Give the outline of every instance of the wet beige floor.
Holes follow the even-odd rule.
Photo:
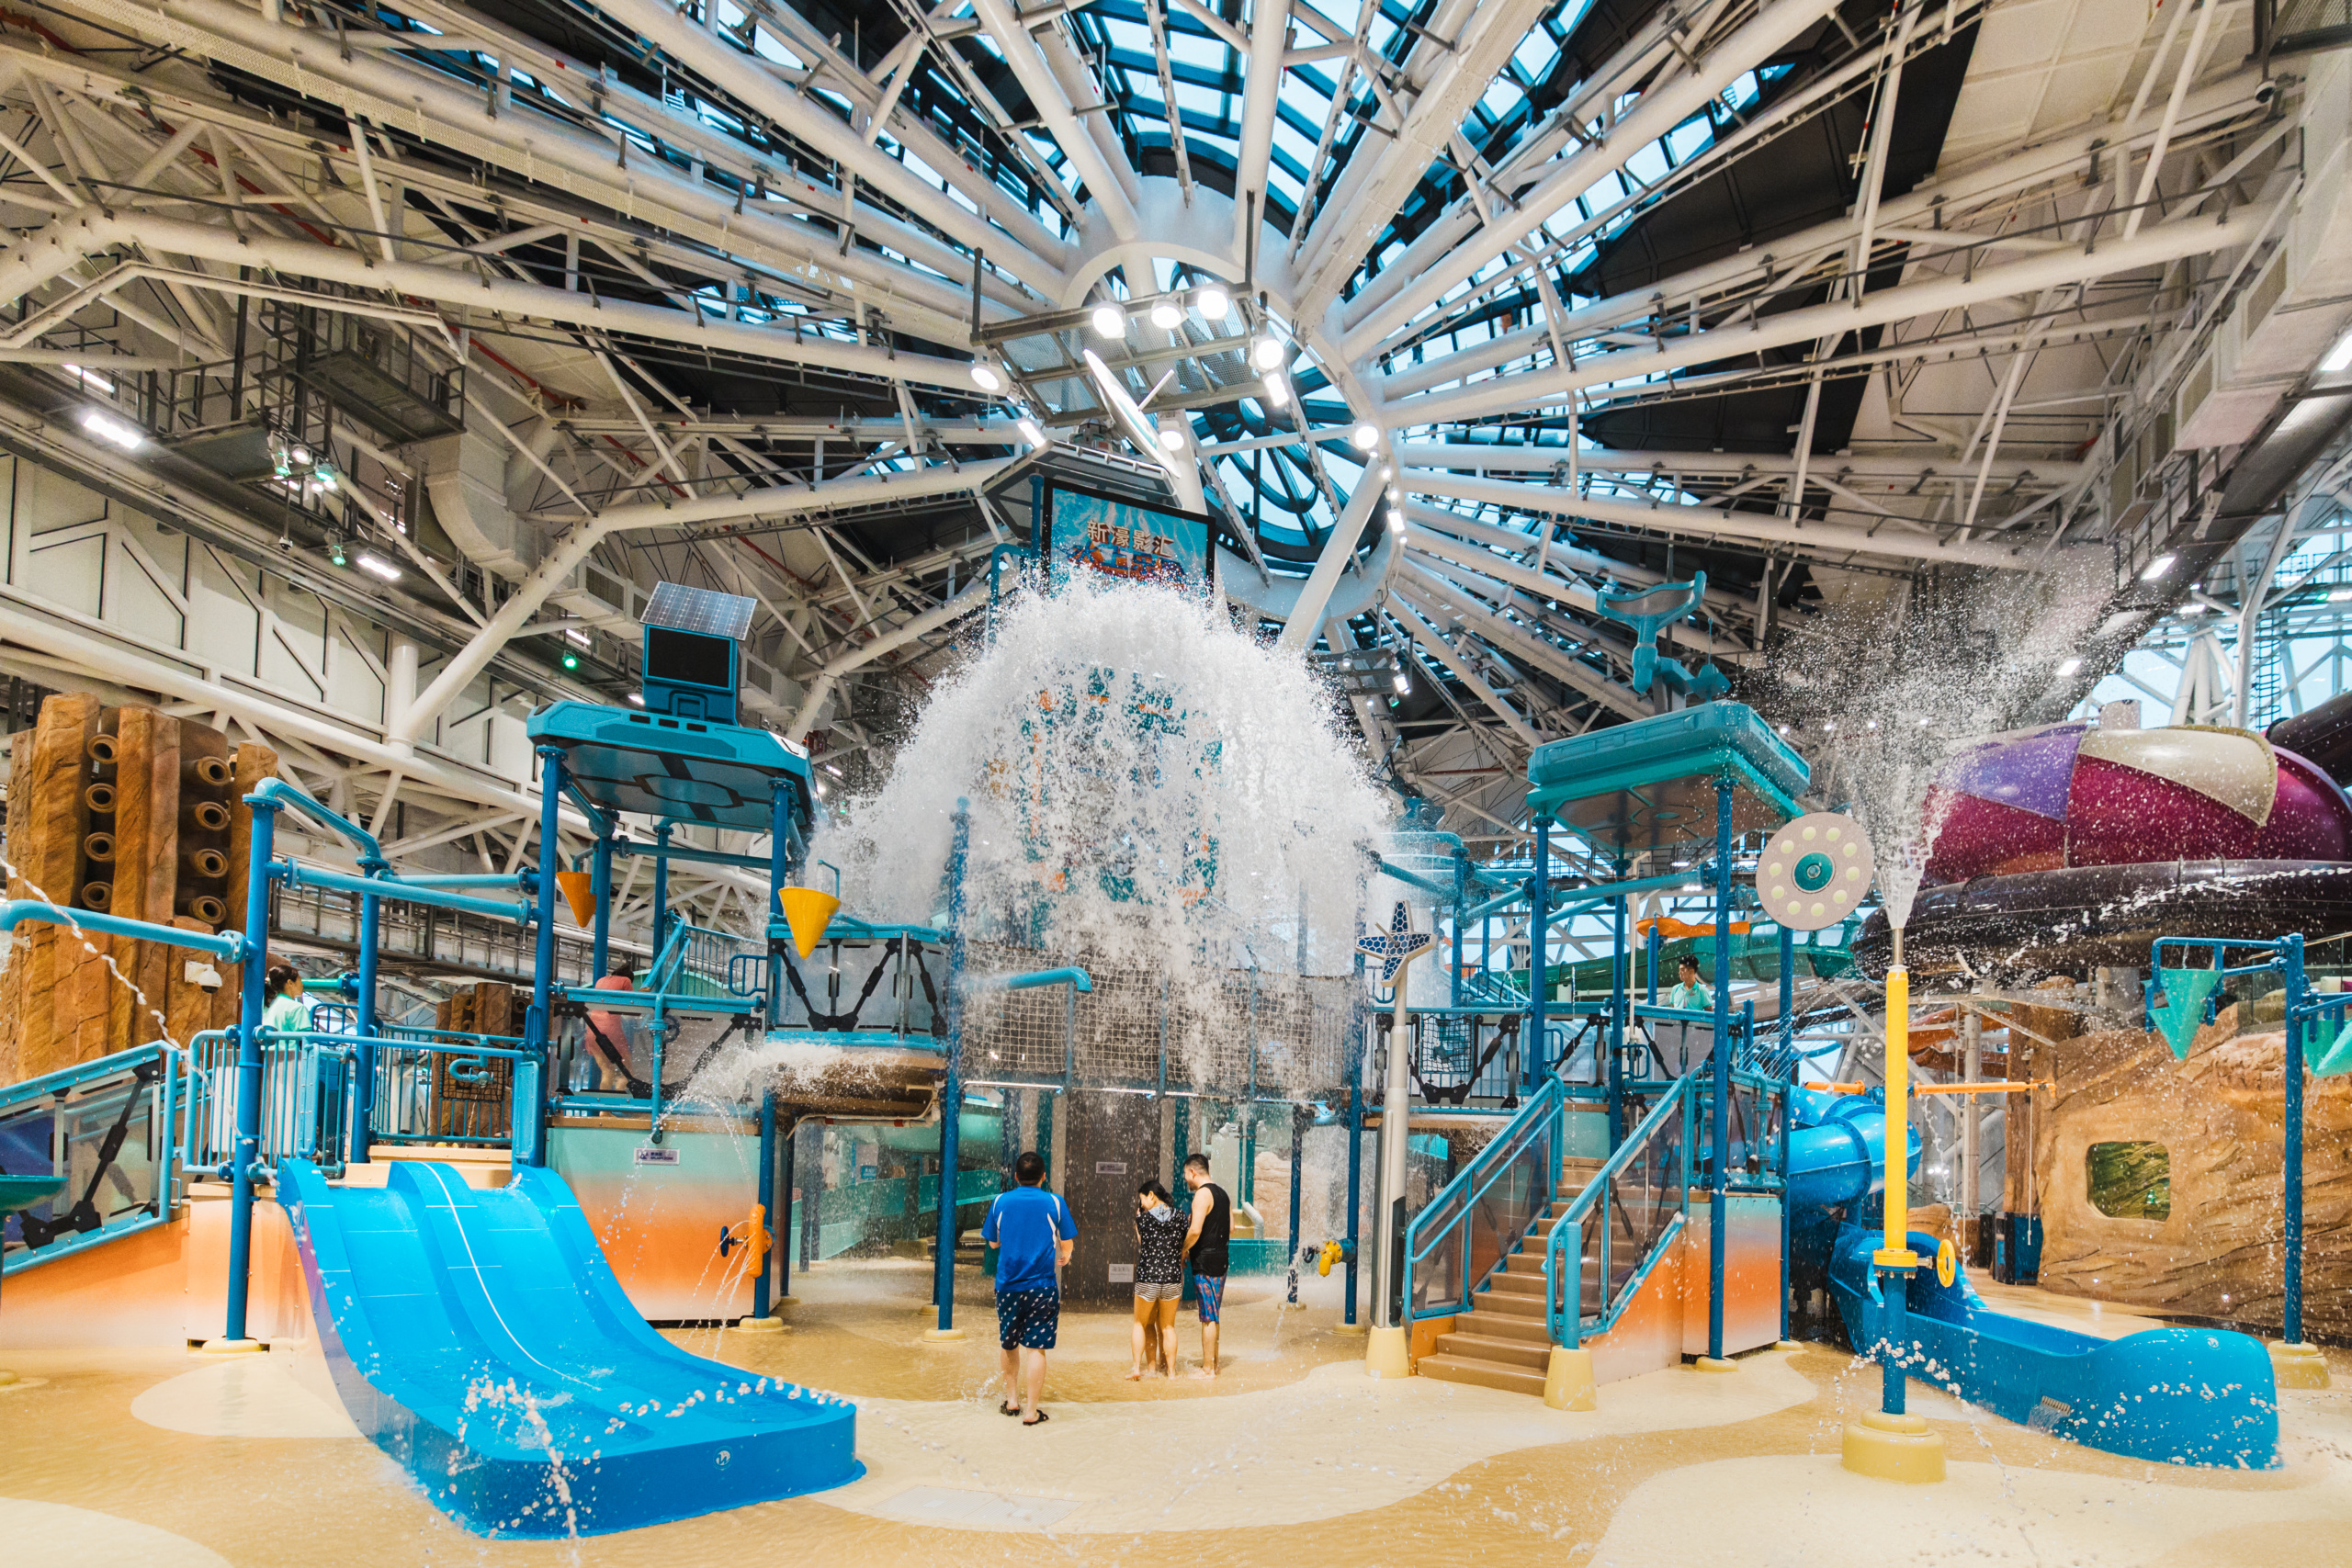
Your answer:
[[[1906,1488],[1847,1475],[1837,1459],[1844,1423],[1876,1398],[1876,1371],[1824,1347],[1753,1355],[1731,1376],[1677,1370],[1604,1387],[1597,1413],[1551,1412],[1529,1398],[1420,1380],[1375,1383],[1358,1371],[1363,1338],[1334,1332],[1337,1281],[1308,1280],[1305,1307],[1284,1307],[1279,1280],[1236,1280],[1228,1299],[1227,1368],[1220,1380],[1128,1382],[1125,1316],[1068,1314],[1047,1393],[1054,1421],[1026,1432],[996,1414],[983,1389],[996,1356],[983,1286],[958,1306],[973,1337],[945,1346],[923,1341],[925,1268],[890,1263],[827,1268],[797,1283],[792,1330],[775,1337],[685,1330],[673,1336],[699,1352],[844,1393],[858,1401],[865,1480],[837,1492],[576,1543],[485,1542],[451,1526],[300,1377],[295,1350],[227,1366],[166,1351],[19,1354],[14,1365],[46,1381],[0,1396],[0,1561],[189,1568],[439,1563],[536,1564],[1162,1562],[1172,1558],[1295,1568],[1358,1563],[1702,1564],[2089,1563],[2109,1568],[2297,1568],[2352,1561],[2352,1357],[2331,1352],[2338,1389],[2283,1396],[2284,1468],[2259,1475],[2186,1472],[2085,1450],[1982,1416],[1916,1385],[1914,1404],[1946,1438],[1952,1473],[1941,1486]],[[2128,1333],[2132,1314],[2024,1292],[1995,1304],[2079,1325]]]

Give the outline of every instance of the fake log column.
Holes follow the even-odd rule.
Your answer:
[[[7,821],[8,895],[208,931],[243,928],[243,862],[251,827],[243,795],[277,771],[275,751],[252,742],[233,748],[224,734],[142,705],[106,709],[90,694],[64,694],[46,699],[33,728],[12,737]],[[223,983],[212,993],[187,977],[187,950],[29,922],[17,930],[0,981],[0,1083],[21,1080],[166,1036],[185,1043],[194,1032],[232,1025],[238,1015],[239,976],[232,965],[214,964]]]

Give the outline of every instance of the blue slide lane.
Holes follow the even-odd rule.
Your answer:
[[[567,1184],[546,1168],[519,1169],[504,1189],[472,1190],[447,1166],[395,1162],[383,1189],[332,1186],[310,1161],[286,1161],[277,1188],[294,1224],[324,1350],[343,1401],[360,1428],[407,1469],[432,1502],[478,1534],[554,1540],[616,1531],[842,1485],[864,1473],[854,1456],[854,1409],[848,1402],[685,1353],[650,1329],[625,1297]]]
[[[2106,1451],[2160,1462],[2264,1470],[2278,1464],[2276,1375],[2265,1347],[2245,1334],[2199,1328],[2154,1328],[2110,1340],[1990,1311],[1958,1268],[1951,1286],[1940,1284],[1934,1265],[1939,1240],[1928,1233],[1911,1232],[1910,1246],[1925,1265],[1912,1273],[1905,1299],[1907,1342],[1900,1354],[1911,1375],[2012,1421]],[[1792,1235],[1798,1249],[1826,1250],[1829,1287],[1852,1344],[1867,1354],[1880,1343],[1883,1300],[1871,1259],[1883,1240],[1875,1193],[1883,1182],[1883,1103],[1874,1096],[1834,1098],[1799,1089],[1792,1093],[1788,1186]]]

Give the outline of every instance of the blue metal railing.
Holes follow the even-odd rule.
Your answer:
[[[1553,1343],[1574,1349],[1585,1334],[1605,1332],[1687,1222],[1693,1109],[1698,1073],[1676,1080],[1553,1224],[1545,1241],[1544,1268],[1548,1330]],[[1589,1269],[1598,1297],[1590,1322],[1586,1318],[1585,1288]]]
[[[1449,1315],[1467,1310],[1476,1287],[1519,1247],[1555,1190],[1565,1133],[1566,1089],[1556,1078],[1547,1078],[1507,1126],[1416,1215],[1407,1227],[1400,1279],[1408,1318]]]
[[[0,1250],[0,1269],[15,1272],[162,1224],[183,1200],[187,1160],[186,1142],[205,1087],[185,1050],[166,1041],[138,1046],[0,1089],[0,1168],[13,1175],[52,1175],[65,1179],[66,1187],[50,1199],[8,1220]]]

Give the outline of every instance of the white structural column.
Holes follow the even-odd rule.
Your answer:
[[[1368,471],[1349,499],[1329,536],[1276,646],[1296,653],[1305,653],[1317,637],[1328,604],[1351,558],[1366,522],[1384,491]]]
[[[1283,75],[1283,58],[1290,28],[1290,0],[1255,0],[1249,24],[1249,58],[1235,186],[1237,196],[1255,192],[1258,220],[1262,230],[1265,220],[1264,204],[1274,129]],[[1238,262],[1248,254],[1250,202],[1235,200],[1233,254]]]
[[[1080,115],[1080,107],[1066,93],[1053,67],[1028,29],[1002,0],[974,0],[975,14],[994,39],[1046,127],[1085,184],[1089,195],[1116,236],[1130,241],[1140,233],[1136,215],[1129,192],[1130,169],[1125,180],[1082,119],[1099,118]]]

